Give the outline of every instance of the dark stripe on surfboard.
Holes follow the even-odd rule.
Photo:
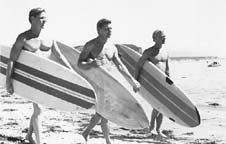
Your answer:
[[[63,92],[54,88],[47,86],[49,85],[42,84],[38,82],[31,79],[25,77],[17,73],[14,73],[13,76],[14,79],[23,83],[27,85],[35,88],[39,90],[49,94],[66,101],[77,105],[85,108],[89,108],[93,106],[93,103],[83,100],[69,94]],[[56,84],[76,92],[84,94],[92,98],[94,97],[94,101],[95,99],[95,95],[93,91],[75,84],[71,83],[61,79],[55,77],[37,70],[33,68],[29,67],[17,62],[15,65],[15,68],[19,69],[28,73],[31,73],[37,76],[38,77]],[[0,61],[6,64],[8,60],[6,57],[2,56],[0,57]],[[1,68],[1,73],[6,74],[6,69],[2,67]]]
[[[154,88],[151,86],[148,87],[149,84],[141,77],[140,81],[143,86],[157,99],[163,103],[165,100],[165,102],[168,101],[168,105],[166,105],[171,111],[172,112],[185,122],[186,122],[188,118],[195,122],[195,125],[197,125],[197,123],[200,123],[200,120],[195,120],[191,118],[197,117],[197,112],[188,106],[186,105],[187,104],[175,96],[174,95],[173,93],[166,88],[152,76],[147,72],[143,69],[143,74],[146,78],[150,82],[156,87]],[[123,54],[122,61],[125,63],[130,71],[131,72],[133,72],[135,67],[132,68],[131,66],[134,66],[135,63],[138,63],[130,57],[125,51],[121,48],[118,50],[123,52]],[[176,107],[171,101],[178,103],[177,104],[180,108],[185,110],[189,115],[189,116],[188,116],[182,112],[181,115],[177,115],[179,114],[175,112],[175,109],[181,110]],[[158,92],[155,88],[164,93],[166,93],[163,95],[168,95],[166,96],[171,100],[170,102],[167,98],[158,96],[162,94]],[[194,123],[189,122],[188,124],[191,126],[194,126]],[[189,117],[190,115],[192,117]],[[129,61],[129,65],[128,63]],[[119,53],[120,55],[120,52]]]
[[[177,99],[173,100],[173,101],[177,100],[175,101],[179,104],[182,104],[178,106],[180,106],[180,108],[184,108],[184,106],[191,117],[192,115],[192,118],[197,117],[198,113],[193,110],[188,106],[187,106],[185,102],[182,101],[178,98],[172,95],[174,94],[171,92],[166,88],[152,76],[146,71],[143,70],[144,74],[145,76],[146,74],[146,78],[152,78],[147,81],[149,81],[153,83],[153,79],[154,80],[154,84],[156,87],[157,89],[159,85],[162,86],[158,89],[161,91],[164,90],[168,97],[168,93],[170,97],[168,98],[171,98],[171,101],[173,96],[174,97]],[[130,65],[131,63],[133,67],[135,62],[136,63],[130,56],[126,54],[127,57],[126,60],[130,60]],[[200,119],[198,117],[198,123],[200,123]],[[145,88],[148,90],[149,90],[149,88]],[[147,84],[143,85],[146,86],[147,86]],[[141,80],[141,81],[145,81],[143,80],[145,79]],[[132,70],[132,68],[129,69]]]
[[[87,88],[81,86],[59,78],[53,76],[38,70],[33,68],[20,63],[16,62],[15,67],[16,68],[40,78],[50,82],[58,85],[69,89],[76,92],[80,93],[89,97],[95,99],[95,95],[93,91]],[[6,64],[7,64],[8,59],[5,57],[1,56],[1,61]]]
[[[143,86],[144,86],[146,90],[150,92],[157,100],[158,98],[158,101],[163,102],[169,101],[168,102],[167,106],[166,104],[165,106],[169,109],[170,109],[171,112],[183,121],[186,122],[188,118],[189,120],[190,118],[193,122],[194,120],[192,119],[182,111],[182,113],[181,113],[182,115],[178,115],[180,114],[175,111],[177,110],[181,111],[180,109],[179,109],[171,102],[166,98],[164,96],[160,97],[160,95],[163,95],[160,92],[155,89],[156,87],[155,88],[151,86],[148,87],[149,83],[147,82],[141,77],[139,81],[140,81]],[[127,67],[131,67],[129,69],[133,71],[133,67],[132,69],[131,65],[126,64]],[[192,123],[188,123],[190,124],[186,123],[191,126],[195,124]],[[123,62],[127,62],[126,61],[122,59]],[[174,118],[169,118],[174,121],[176,121],[172,119]]]
[[[13,76],[14,79],[29,86],[44,92],[54,96],[58,98],[68,102],[71,103],[75,104],[84,108],[91,108],[93,105],[93,103],[90,103],[86,101],[79,99],[73,96],[58,90],[48,86],[49,85],[42,84],[38,82],[25,77],[17,73],[14,73]],[[1,68],[1,72],[2,74],[6,74],[6,69],[2,67],[0,67]]]

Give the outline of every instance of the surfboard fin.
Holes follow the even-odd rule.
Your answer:
[[[169,117],[170,120],[174,122],[176,121],[172,118],[170,117]]]
[[[171,85],[173,84],[173,81],[168,77],[166,77],[166,82]]]

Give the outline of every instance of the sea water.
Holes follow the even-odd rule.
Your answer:
[[[199,107],[202,107],[211,106],[219,109],[216,110],[222,110],[226,113],[226,59],[181,59],[173,60],[174,59],[170,60],[170,73],[171,77],[174,81],[187,95],[192,101],[194,103]],[[208,64],[213,61],[218,61],[221,65],[222,66],[214,67],[208,67]]]

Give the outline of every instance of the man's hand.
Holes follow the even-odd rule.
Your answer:
[[[170,75],[169,71],[165,71],[165,73],[169,78],[170,76]]]
[[[101,60],[95,59],[93,59],[89,58],[87,62],[92,64],[92,66],[97,67],[101,66],[102,64]]]
[[[133,88],[134,92],[135,92],[139,91],[141,86],[139,82],[137,81],[135,81],[134,84]]]

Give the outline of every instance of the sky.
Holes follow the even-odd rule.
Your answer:
[[[226,45],[225,41],[226,37],[226,0],[140,0],[0,0],[0,45],[12,45],[18,34],[30,28],[30,25],[28,21],[28,14],[31,8],[42,7],[46,9],[47,15],[47,22],[43,33],[49,39],[55,39],[71,46],[83,45],[89,40],[97,36],[96,28],[96,24],[99,19],[104,18],[110,19],[112,22],[112,42],[119,44],[134,44],[143,48],[144,49],[153,45],[152,36],[153,31],[157,29],[164,30],[166,37],[166,43],[164,46],[174,53],[192,53],[195,55],[204,55],[221,56],[226,57]]]

